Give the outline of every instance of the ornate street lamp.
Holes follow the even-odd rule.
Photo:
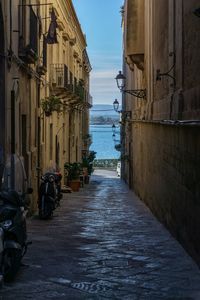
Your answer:
[[[112,131],[114,135],[116,132],[116,127],[114,123],[112,126]]]
[[[115,101],[113,103],[113,107],[115,111],[121,114],[123,118],[128,119],[126,118],[131,118],[131,111],[127,111],[119,110],[119,103],[117,99],[115,99]]]
[[[121,112],[117,109],[119,109],[119,103],[117,99],[115,99],[113,103],[113,107],[116,112]]]
[[[145,99],[146,97],[146,89],[142,89],[128,90],[125,89],[126,83],[126,78],[122,73],[120,70],[119,72],[115,79],[116,79],[117,85],[118,89],[119,87],[120,92],[125,93],[131,94],[133,96],[139,98]]]

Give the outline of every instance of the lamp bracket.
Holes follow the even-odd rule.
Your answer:
[[[175,76],[171,75],[170,73],[174,70],[176,63],[176,56],[174,52],[170,52],[169,56],[173,56],[174,60],[173,64],[169,70],[170,71],[162,73],[161,74],[160,69],[157,69],[156,77],[156,81],[160,81],[162,79],[160,78],[166,76],[172,79],[173,81],[173,82],[172,86],[175,87],[176,87],[176,80]]]
[[[124,93],[126,93],[130,94],[135,97],[143,99],[147,98],[146,97],[146,89],[142,89],[130,90],[126,90],[122,89],[121,91]]]
[[[129,111],[121,111],[122,117],[126,119],[131,118],[131,113],[133,112]]]
[[[133,96],[138,98],[145,99],[146,97],[146,89],[142,89],[126,90],[125,87],[126,84],[125,83],[126,78],[122,73],[120,70],[119,73],[116,77],[115,80],[116,78],[117,85],[121,92],[123,93],[127,93]],[[121,82],[122,80],[122,84],[119,83],[119,81]]]

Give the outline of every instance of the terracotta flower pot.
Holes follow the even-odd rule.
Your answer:
[[[83,174],[84,176],[88,176],[88,168],[87,167],[83,167]]]
[[[80,180],[71,180],[73,181],[69,181],[68,186],[69,184],[69,187],[73,190],[71,191],[78,192],[80,188]]]

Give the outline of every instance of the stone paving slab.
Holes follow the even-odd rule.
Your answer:
[[[155,300],[159,299],[170,300],[185,300],[200,299],[200,272],[197,266],[180,245],[170,234],[154,217],[149,210],[127,187],[113,172],[99,171],[92,178],[92,182],[83,188],[79,193],[65,194],[61,207],[56,211],[53,219],[48,221],[41,221],[36,216],[28,220],[29,238],[34,242],[23,261],[25,265],[21,269],[15,281],[11,284],[6,284],[0,292],[0,299],[6,300],[15,299],[21,300],[28,299],[65,299],[69,300],[92,299]]]

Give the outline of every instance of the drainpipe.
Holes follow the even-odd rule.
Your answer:
[[[71,115],[71,111],[69,111],[69,130],[68,145],[68,159],[69,157],[68,161],[70,164],[71,160],[71,131],[72,133],[71,129],[71,125],[72,127],[71,122],[72,118]]]
[[[38,116],[38,122],[37,131],[38,129],[37,136],[37,188],[39,192],[40,182],[41,165],[40,155],[41,156],[40,146],[41,144],[41,116],[42,115]],[[38,90],[37,95],[38,99],[37,97],[37,103],[39,103],[40,99],[40,83],[38,83],[37,88]]]
[[[12,23],[12,0],[10,0],[10,50],[12,53],[12,26],[13,28]]]
[[[175,20],[176,12],[176,5],[175,0],[171,0],[173,1],[172,6],[173,11],[171,15],[172,25],[173,30],[172,33],[172,46],[170,50],[170,52],[174,53],[173,58],[174,59],[176,60],[175,38],[176,34],[176,18]],[[172,119],[173,108],[174,102],[174,97],[176,86],[173,87],[173,92],[171,96],[170,105],[170,112],[169,119]],[[174,78],[176,75],[176,63],[174,69],[173,74]],[[170,27],[170,24],[169,25]]]
[[[14,161],[15,149],[15,91],[13,90],[11,90],[11,189],[13,189],[14,191],[15,185],[15,165]]]

